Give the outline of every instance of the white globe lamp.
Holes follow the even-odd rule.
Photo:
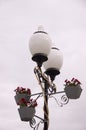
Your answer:
[[[48,56],[48,60],[43,64],[45,69],[45,73],[50,76],[51,80],[54,80],[56,75],[60,74],[60,70],[62,66],[63,60],[63,56],[61,52],[58,48],[52,47],[51,51]]]
[[[36,64],[40,67],[41,67],[43,62],[47,61],[48,57],[47,59],[49,53],[51,49],[52,42],[48,34],[46,33],[48,32],[45,32],[42,26],[39,26],[37,31],[33,33],[33,34],[30,39],[29,44],[29,49],[32,55],[32,60],[38,63]]]

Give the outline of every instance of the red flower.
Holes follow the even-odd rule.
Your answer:
[[[28,87],[27,89],[22,87],[17,87],[17,89],[13,90],[17,93],[15,94],[21,93],[19,94],[26,93],[28,94],[31,95],[31,91]]]
[[[27,102],[23,97],[19,102],[18,104],[22,106],[23,105],[27,106]]]
[[[81,83],[79,80],[75,79],[75,83],[76,81],[78,84],[82,84]]]
[[[73,77],[71,81],[74,81],[75,77],[74,79]]]
[[[32,103],[32,106],[35,107],[38,105],[35,99]]]
[[[82,83],[78,80],[74,78],[72,78],[71,81],[70,81],[66,79],[65,82],[65,86],[76,86],[81,84]]]
[[[27,93],[31,95],[31,91],[28,87],[27,89]]]
[[[28,105],[34,107],[36,107],[38,105],[36,101],[36,100],[31,99],[28,101]]]
[[[18,88],[13,91],[18,92],[20,88],[21,87],[16,87]]]
[[[34,107],[36,107],[38,105],[37,102],[31,105]]]
[[[65,82],[67,83],[68,81],[66,78]]]
[[[19,106],[20,104],[20,108],[22,106],[27,106],[32,107],[30,106],[35,107],[37,106],[37,104],[36,100],[31,99],[27,101],[26,99],[22,98],[18,103]],[[17,92],[15,93],[18,94],[24,94],[22,93],[27,94],[29,95],[27,96],[31,95],[31,91],[28,87],[27,89],[22,87],[17,87],[17,89],[13,91]]]

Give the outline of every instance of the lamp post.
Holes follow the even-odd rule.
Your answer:
[[[48,33],[44,31],[43,27],[39,26],[41,27],[38,27],[38,31],[35,32],[30,39],[29,44],[30,51],[32,55],[32,60],[36,62],[38,67],[41,68],[42,64],[43,64],[45,69],[45,73],[50,76],[52,82],[54,80],[56,75],[60,74],[60,69],[62,65],[63,59],[62,55],[59,50],[60,49],[58,49],[54,47],[53,48],[51,47],[52,43],[52,42],[48,34],[46,34]],[[46,80],[47,79],[43,79],[44,81],[44,89],[43,87],[44,91],[43,90],[44,94],[44,121],[45,119],[44,126],[44,130],[48,130],[49,120],[48,102],[48,90],[50,86],[49,85]]]
[[[33,117],[36,117],[40,119],[44,125],[44,129],[42,130],[48,130],[49,126],[49,114],[48,101],[50,97],[51,96],[55,94],[65,93],[66,94],[61,97],[61,102],[58,103],[62,106],[68,103],[69,99],[77,99],[80,97],[82,90],[80,85],[82,84],[78,81],[78,80],[74,78],[70,81],[66,80],[65,82],[65,86],[64,91],[57,92],[56,90],[56,86],[54,83],[55,77],[60,74],[60,70],[62,66],[63,62],[63,56],[61,52],[58,48],[54,47],[52,47],[52,41],[47,32],[45,32],[42,26],[39,26],[37,31],[35,32],[34,32],[29,41],[29,49],[32,55],[32,60],[38,65],[34,68],[34,72],[39,84],[41,88],[42,92],[30,95],[30,91],[29,93],[28,100],[31,98],[29,97],[37,95],[36,101],[40,96],[43,96],[44,98],[44,108],[43,106],[44,113],[44,117],[43,119],[35,114],[35,110],[33,108],[34,113],[31,114],[31,111],[26,113],[26,118],[24,114],[25,110],[22,114],[21,111],[21,106],[19,110],[20,117],[23,117],[22,121],[28,121],[30,122],[30,126],[36,130],[38,130],[39,122],[38,124],[34,126],[35,122],[36,123],[34,118]],[[27,100],[27,94],[26,96],[23,100],[24,105],[26,105],[26,109],[28,109],[25,99]],[[42,70],[42,66],[44,67],[45,71],[44,73]],[[32,115],[32,119],[30,119],[31,116]],[[54,96],[55,100],[57,99]],[[19,87],[17,90],[19,91]],[[26,90],[24,89],[23,89],[24,91]],[[17,106],[19,104],[18,102]],[[30,106],[32,105],[31,103]],[[30,114],[30,117],[27,116],[29,116]],[[29,108],[30,110],[30,107]]]

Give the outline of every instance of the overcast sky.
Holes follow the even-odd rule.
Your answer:
[[[74,77],[78,79],[82,82],[82,87],[83,91],[81,97],[76,100],[70,100],[68,104],[63,107],[59,107],[53,99],[49,99],[50,113],[50,121],[49,130],[86,130],[86,72],[86,0],[0,0],[0,130],[31,130],[29,124],[21,121],[17,110],[18,108],[15,102],[14,98],[15,92],[14,94],[14,89],[18,86],[22,86],[27,88],[29,87],[32,91],[32,93],[40,92],[41,90],[35,77],[33,70],[36,64],[31,60],[31,55],[28,48],[28,43],[30,38],[34,31],[36,31],[39,25],[43,25],[46,31],[47,31],[51,38],[54,46],[60,49],[63,53],[64,60],[60,75],[54,80],[57,86],[57,91],[65,89],[63,85],[66,78],[70,79]],[[39,116],[43,116],[42,104],[43,100],[41,97],[38,102],[37,113]],[[44,125],[40,125],[40,129],[42,129]],[[58,95],[54,96],[58,99]]]

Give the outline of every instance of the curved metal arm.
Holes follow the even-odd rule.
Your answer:
[[[44,94],[48,95],[52,95],[57,94],[65,93],[65,91],[58,91],[60,92],[50,93],[52,94],[46,93]],[[33,96],[39,95],[39,97],[43,96],[43,92],[39,92],[41,93],[37,93],[30,95]]]
[[[36,115],[33,116],[36,117],[41,120],[39,121],[40,122],[36,124],[36,121],[34,117],[29,123],[32,129],[33,127],[33,130],[38,130],[40,123],[44,123],[45,122],[44,119],[43,119],[40,117]]]
[[[61,100],[58,100],[53,96],[52,95],[48,98],[54,98],[57,104],[61,107],[63,107],[63,105],[65,105],[69,102],[69,98],[65,95],[63,95],[61,96]]]
[[[44,122],[46,121],[42,118],[36,115],[33,115],[42,121]]]

